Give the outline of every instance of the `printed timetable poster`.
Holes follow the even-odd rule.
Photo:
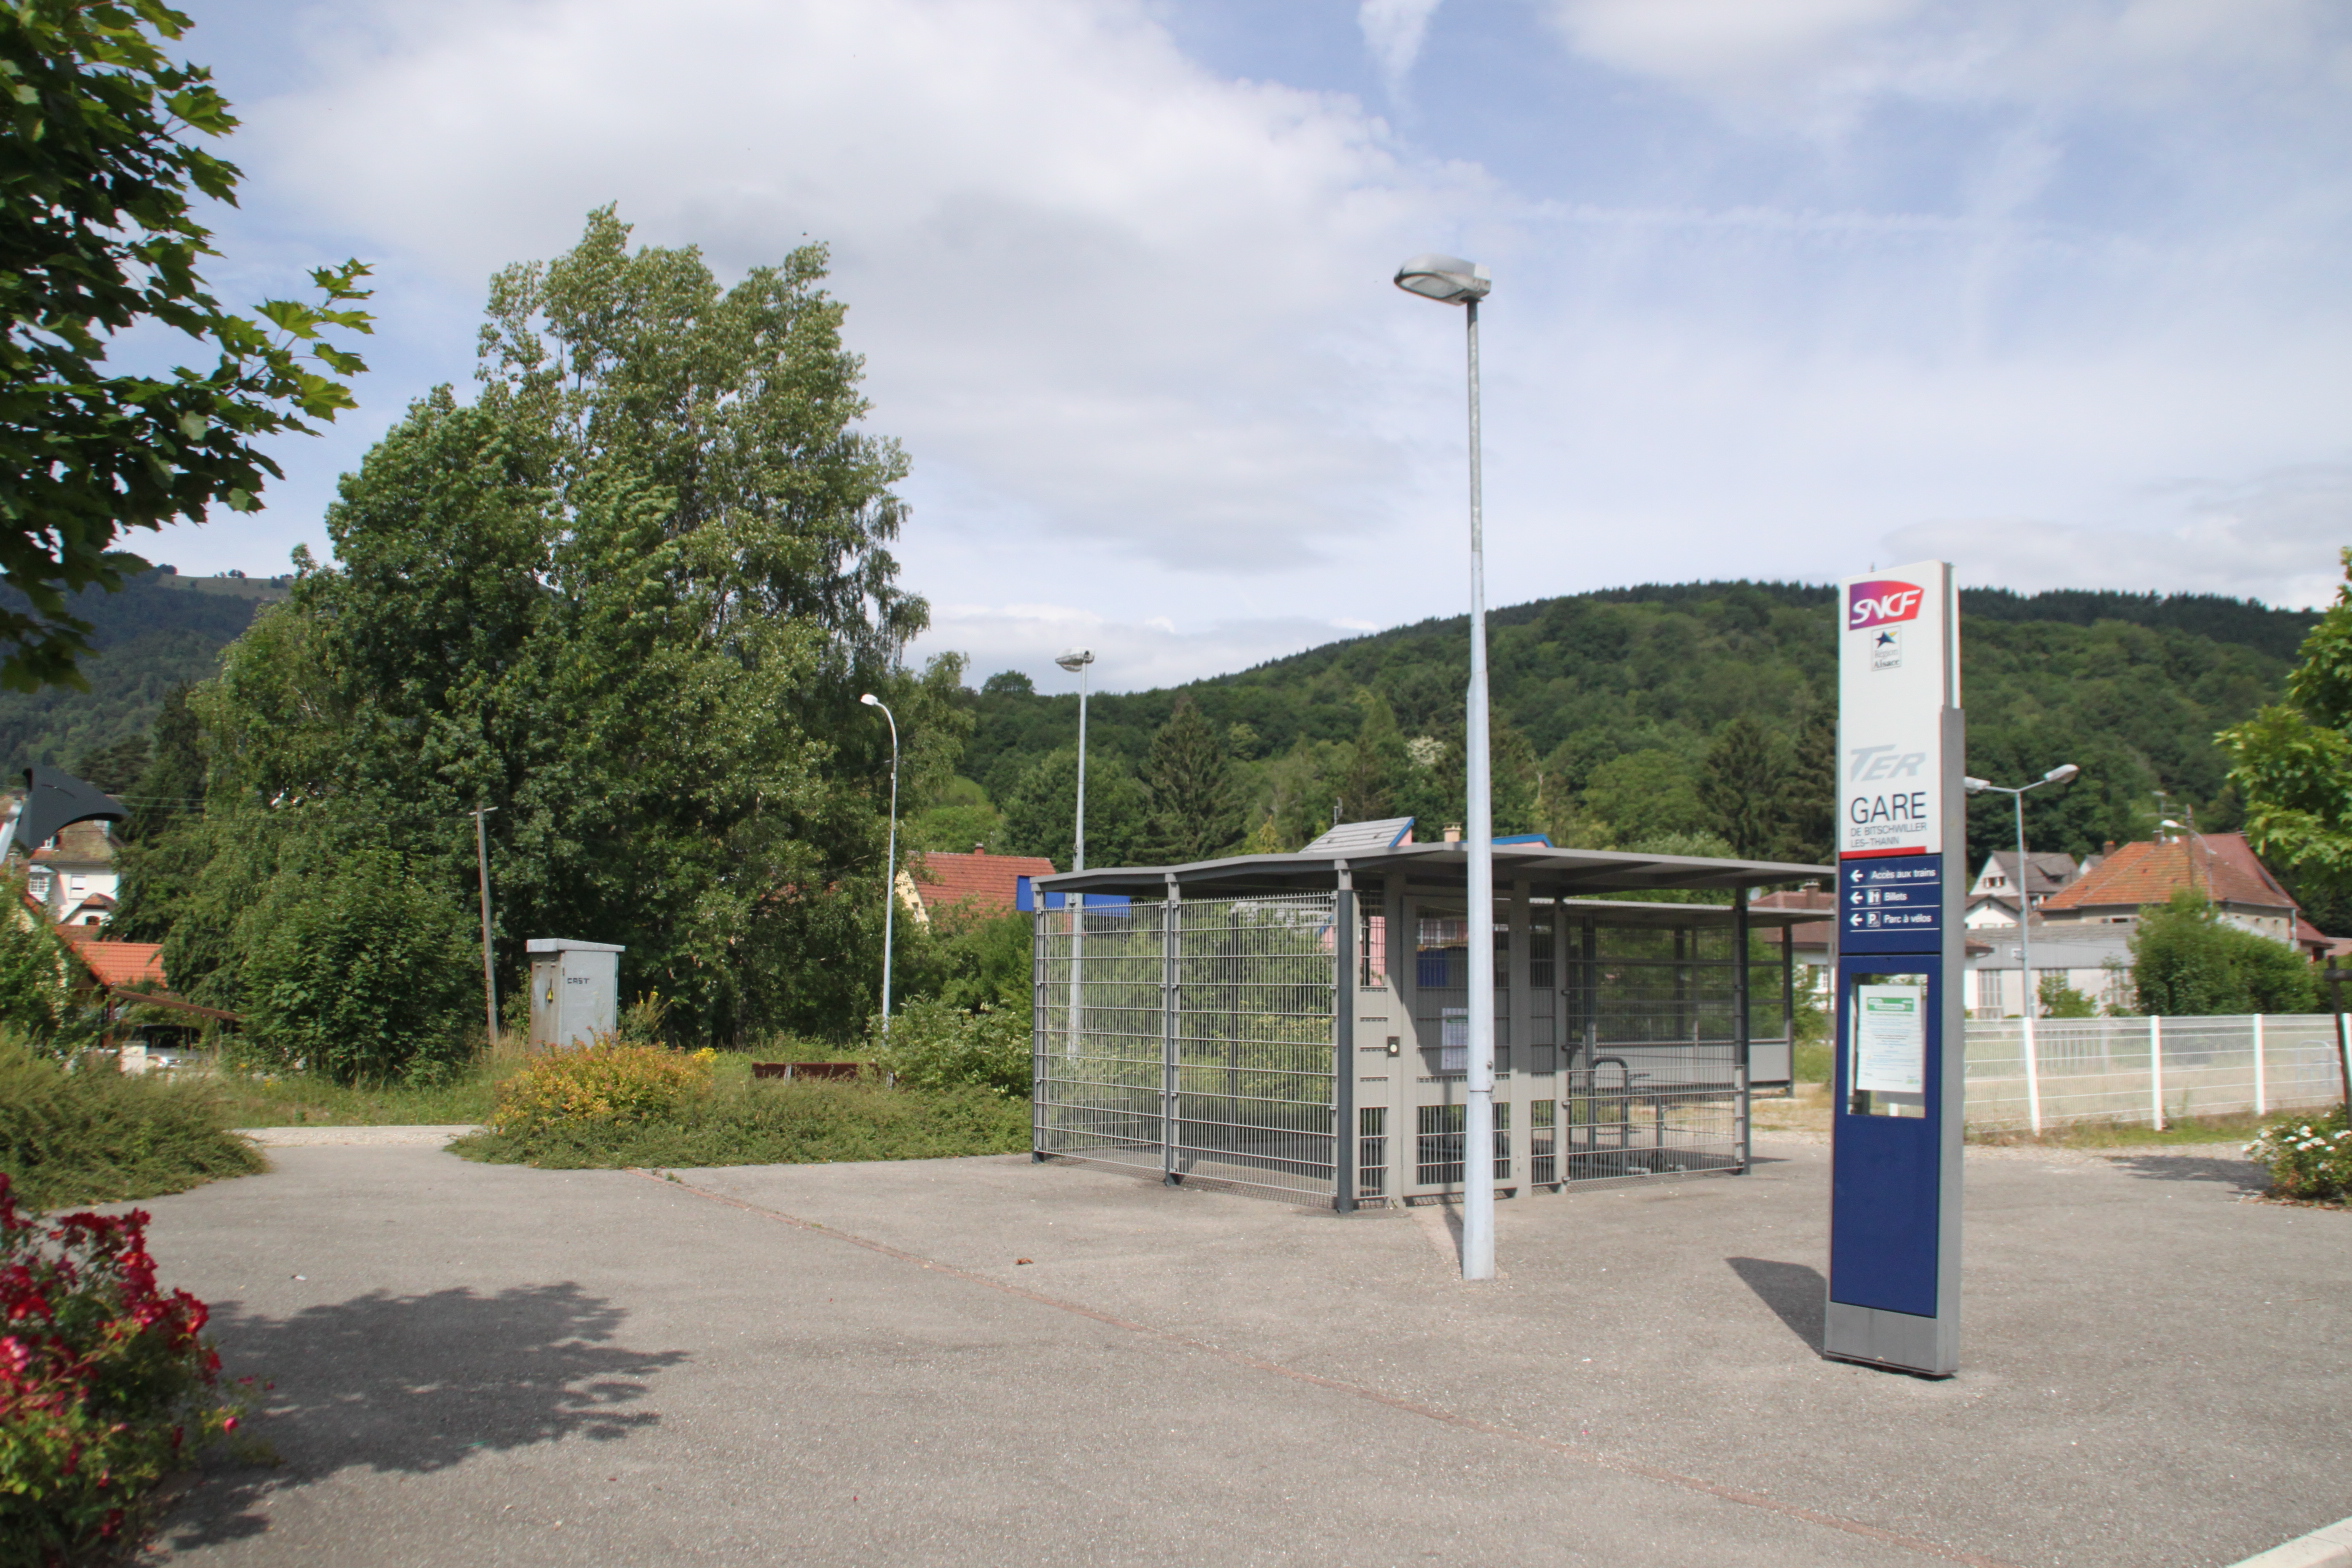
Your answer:
[[[1942,711],[1959,706],[1956,613],[1950,564],[1926,562],[1847,579],[1841,583],[1839,851],[1841,858],[1942,853]]]
[[[1918,1095],[1925,1090],[1927,986],[1918,984],[1865,984],[1854,987],[1852,1088],[1864,1091]]]

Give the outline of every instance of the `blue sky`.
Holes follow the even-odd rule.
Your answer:
[[[1496,603],[1631,582],[1737,575],[1818,580],[1925,555],[1953,559],[1965,583],[2209,591],[2320,603],[2351,533],[2352,21],[2323,0],[817,0],[203,1],[191,39],[248,121],[230,147],[249,177],[213,277],[232,298],[290,289],[308,264],[356,253],[378,265],[380,324],[357,418],[280,452],[289,474],[261,517],[175,531],[150,552],[187,570],[279,571],[296,542],[318,545],[334,481],[415,395],[471,376],[475,320],[489,271],[569,245],[588,207],[615,200],[646,242],[701,245],[724,275],[824,238],[882,430],[913,456],[904,578],[936,612],[924,645],[1060,684],[1052,654],[1086,642],[1114,688],[1220,673],[1343,634],[1463,607],[1461,315],[1391,288],[1397,261],[1433,248],[1483,259],[1497,278],[1485,320],[1489,571]]]

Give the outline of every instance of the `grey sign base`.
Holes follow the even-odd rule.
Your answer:
[[[1830,1358],[1883,1367],[1930,1378],[1951,1377],[1957,1370],[1958,1325],[1940,1319],[1831,1301],[1827,1303],[1823,1352]]]

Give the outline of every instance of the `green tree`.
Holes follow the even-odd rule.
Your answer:
[[[1703,762],[1697,785],[1698,798],[1712,819],[1713,830],[1733,847],[1736,856],[1759,859],[1790,836],[1786,819],[1792,764],[1786,739],[1754,718],[1743,714],[1724,724]]]
[[[1582,796],[1587,812],[1607,825],[1617,842],[1634,842],[1678,834],[1711,832],[1712,818],[1698,791],[1698,768],[1682,753],[1661,749],[1646,749],[1612,759],[1594,768]]]
[[[2143,912],[2131,942],[2131,976],[2140,1012],[2170,1016],[2310,1012],[2318,1006],[2317,982],[2312,966],[2293,948],[2223,922],[2214,906],[2192,890],[2182,888],[2164,907]]]
[[[1197,705],[1187,697],[1178,699],[1173,715],[1154,738],[1142,782],[1149,802],[1149,814],[1139,847],[1150,860],[1178,864],[1207,859],[1231,847],[1243,835],[1243,813],[1235,794],[1232,762],[1222,735],[1203,718]]]
[[[2352,547],[2340,554],[2349,580],[2301,646],[2301,662],[2287,679],[2287,701],[2263,707],[2251,720],[2223,731],[2217,739],[2233,759],[2229,778],[2244,800],[2246,837],[2261,855],[2291,868],[2298,880],[2340,895],[2352,891]]]
[[[678,1038],[724,1039],[764,1027],[843,1036],[860,1029],[879,973],[890,730],[856,695],[877,693],[898,715],[904,795],[926,800],[947,786],[969,725],[958,658],[905,670],[898,641],[922,623],[922,602],[898,595],[882,539],[896,524],[896,450],[850,428],[864,410],[815,250],[721,292],[693,251],[630,251],[610,210],[594,215],[580,248],[553,263],[501,273],[484,341],[485,393],[469,407],[445,387],[419,402],[345,483],[328,519],[333,565],[303,559],[291,600],[259,617],[195,701],[208,772],[203,819],[172,830],[138,858],[131,901],[142,923],[170,926],[175,976],[234,1007],[249,988],[252,955],[235,939],[239,891],[257,886],[293,805],[323,822],[326,837],[378,844],[461,911],[475,883],[471,808],[487,807],[505,983],[520,978],[519,937],[563,933],[624,943],[623,990],[662,993]]]
[[[1837,718],[1830,703],[1812,703],[1798,729],[1784,780],[1780,816],[1781,834],[1769,851],[1774,857],[1799,863],[1826,864],[1834,860],[1836,851],[1837,749]]]
[[[361,850],[308,866],[289,861],[260,891],[239,920],[235,936],[247,1026],[255,1042],[278,1058],[345,1083],[431,1082],[445,1075],[463,1059],[467,1026],[478,1019],[478,961],[463,914],[438,887],[416,877],[399,856],[382,850]]]
[[[1351,754],[1347,759],[1337,804],[1344,820],[1365,821],[1412,813],[1406,798],[1412,791],[1413,760],[1393,709],[1384,697],[1366,688],[1357,692],[1353,701],[1361,713]]]
[[[1010,853],[1045,857],[1065,871],[1074,864],[1076,788],[1077,780],[1075,746],[1053,750],[1025,770],[1004,802],[1004,836]],[[1086,780],[1087,862],[1097,868],[1150,863],[1145,841],[1150,811],[1149,796],[1123,760],[1115,755],[1089,755]]]
[[[114,591],[147,563],[111,547],[124,530],[206,518],[213,504],[251,512],[266,479],[280,472],[261,447],[274,435],[311,431],[353,403],[341,379],[365,370],[359,357],[327,340],[328,330],[369,331],[358,261],[313,272],[319,303],[273,300],[258,306],[259,321],[222,309],[197,270],[215,252],[191,202],[233,200],[240,172],[204,146],[238,124],[202,67],[172,63],[162,47],[181,38],[190,20],[155,0],[29,0],[0,9],[0,75],[6,76],[8,132],[0,143],[0,314],[0,511],[0,577],[26,597],[23,607],[0,607],[0,685],[27,691],[43,684],[77,684],[92,625],[71,611],[69,596],[91,585]],[[151,375],[109,367],[110,339],[147,323],[179,330],[216,356],[211,367]]]

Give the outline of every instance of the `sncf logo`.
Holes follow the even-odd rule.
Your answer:
[[[1918,616],[1924,595],[1920,587],[1895,580],[1875,580],[1852,584],[1849,590],[1847,630],[1862,629],[1912,620]]]

